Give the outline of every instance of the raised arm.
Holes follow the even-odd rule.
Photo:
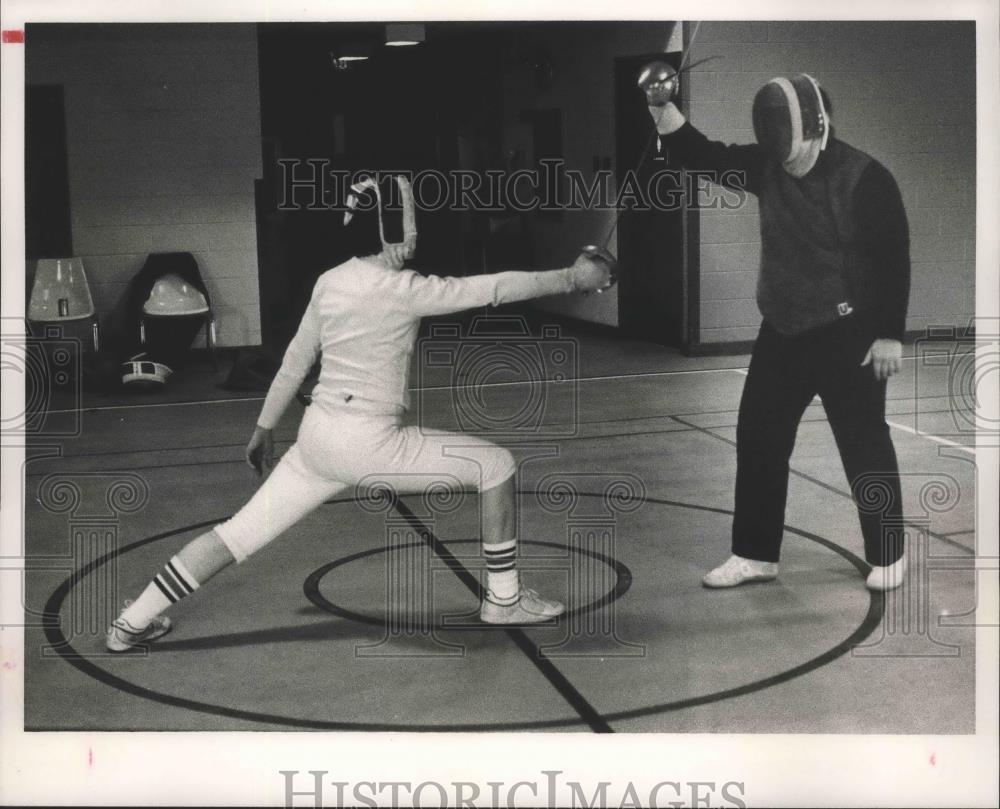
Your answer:
[[[648,107],[663,148],[671,164],[699,172],[706,172],[712,181],[727,187],[757,193],[760,186],[760,178],[764,163],[763,154],[758,144],[736,145],[711,140],[689,123],[673,102],[661,107]]]

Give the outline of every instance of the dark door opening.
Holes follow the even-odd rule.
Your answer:
[[[282,346],[291,337],[319,274],[350,257],[341,232],[346,184],[328,183],[326,196],[309,210],[313,190],[299,186],[293,207],[281,209],[289,167],[278,160],[294,160],[297,179],[313,177],[308,159],[337,172],[364,170],[441,171],[485,168],[500,161],[499,38],[488,31],[467,31],[456,25],[427,26],[427,40],[417,47],[384,47],[384,25],[360,24],[261,24],[258,28],[264,178],[258,187],[257,204],[262,332],[265,345]],[[432,211],[417,213],[418,248],[414,266],[441,274],[468,274],[470,253],[464,240],[463,215],[445,200]],[[330,55],[345,41],[365,41],[372,49],[371,58],[337,70]],[[421,188],[432,199],[435,186],[430,181]]]
[[[72,253],[72,236],[69,193],[64,96],[62,85],[27,85],[25,92],[25,247],[27,259],[71,257]]]
[[[684,211],[680,205],[665,206],[652,205],[644,210],[639,206],[631,207],[621,213],[618,228],[618,256],[620,264],[619,295],[619,326],[624,335],[668,346],[686,349],[689,343],[687,286],[685,282]],[[626,181],[626,172],[634,172],[634,180],[647,198],[646,190],[651,188],[657,174],[668,170],[668,163],[657,151],[653,127],[643,93],[636,87],[636,78],[642,66],[652,58],[664,59],[677,67],[681,57],[679,53],[620,58],[616,59],[616,143],[619,189]],[[677,187],[677,179],[667,179],[659,182],[659,197],[666,201],[671,199],[670,189]],[[645,149],[646,157],[639,163]]]

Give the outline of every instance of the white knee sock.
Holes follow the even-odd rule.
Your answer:
[[[492,544],[483,543],[483,549],[487,563],[487,588],[493,600],[500,603],[516,601],[519,593],[519,579],[516,567],[516,538],[505,542]]]
[[[132,630],[141,631],[158,615],[170,606],[199,588],[199,584],[189,572],[176,554],[154,578],[137,599],[122,612],[120,619],[126,622]]]

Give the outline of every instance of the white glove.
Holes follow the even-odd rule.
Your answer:
[[[570,268],[572,272],[575,290],[588,292],[602,289],[608,286],[611,280],[610,269],[606,262],[593,258],[589,253],[581,253],[574,263]]]
[[[661,135],[665,135],[673,133],[682,127],[687,120],[673,102],[670,102],[663,106],[649,106],[648,109],[657,131]]]

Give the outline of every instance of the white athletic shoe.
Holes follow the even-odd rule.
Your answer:
[[[493,624],[529,624],[545,622],[553,619],[565,612],[565,605],[558,601],[545,599],[529,588],[521,587],[517,600],[509,604],[502,604],[492,600],[496,597],[489,591],[481,606],[480,617],[483,622]]]
[[[733,587],[748,582],[773,580],[777,576],[779,564],[748,559],[732,554],[725,562],[704,576],[702,582],[705,587],[712,588],[724,588]]]
[[[144,629],[137,629],[120,617],[114,621],[107,631],[106,646],[109,651],[116,652],[124,652],[136,646],[150,642],[164,635],[170,631],[172,625],[168,616],[159,616],[153,619]]]
[[[905,555],[889,566],[873,566],[866,580],[866,584],[869,589],[876,591],[888,591],[899,587],[904,581],[907,567]]]

